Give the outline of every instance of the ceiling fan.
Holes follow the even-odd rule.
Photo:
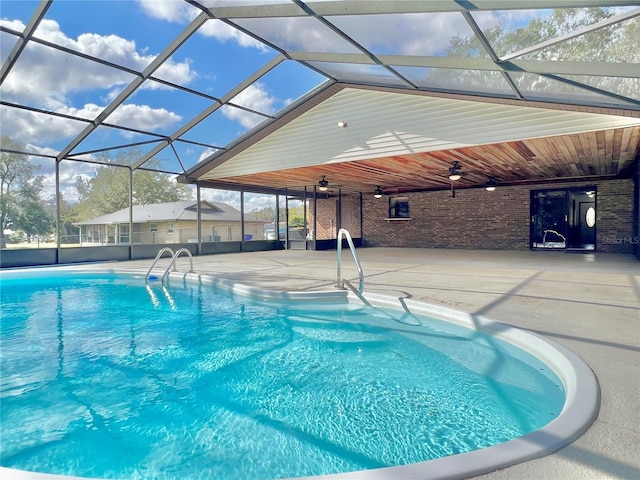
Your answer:
[[[454,181],[460,180],[463,174],[462,171],[462,167],[459,163],[459,161],[455,160],[456,161],[452,161],[452,164],[450,168],[449,166],[449,174],[448,176],[449,180]]]
[[[326,175],[322,175],[320,180],[317,184],[317,188],[319,192],[324,193],[330,190],[334,190],[339,189],[344,187],[344,185],[340,184],[331,183],[327,180]]]

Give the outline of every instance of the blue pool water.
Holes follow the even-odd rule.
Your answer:
[[[26,470],[91,477],[122,478],[253,480],[324,474],[414,463],[494,445],[537,430],[557,417],[564,406],[562,383],[547,367],[529,354],[489,336],[441,321],[373,307],[259,303],[201,284],[162,287],[156,280],[147,289],[142,277],[110,274],[41,275],[31,278],[4,276],[1,291],[1,466]]]

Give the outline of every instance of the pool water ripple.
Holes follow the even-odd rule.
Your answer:
[[[261,479],[314,475],[413,463],[490,446],[538,430],[562,410],[565,394],[557,377],[531,355],[481,333],[424,317],[393,321],[400,314],[354,305],[340,309],[297,304],[272,306],[229,295],[208,285],[186,285],[162,291],[158,283],[146,290],[143,279],[128,276],[88,277],[74,280],[63,278],[38,279],[37,284],[3,282],[0,366],[2,370],[2,466],[43,472],[109,478],[180,478]]]

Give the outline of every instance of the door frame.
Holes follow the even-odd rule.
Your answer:
[[[529,249],[539,251],[547,251],[551,250],[558,251],[584,250],[589,251],[596,251],[597,245],[597,231],[598,221],[593,227],[594,231],[593,236],[593,248],[583,248],[570,245],[570,229],[576,225],[572,225],[575,220],[574,206],[572,201],[572,195],[579,194],[588,194],[588,192],[593,192],[593,201],[597,219],[597,185],[587,185],[579,187],[571,187],[536,189],[530,191],[530,226]],[[535,246],[536,216],[538,213],[536,201],[539,193],[545,193],[547,192],[564,192],[564,203],[565,231],[561,232],[566,238],[565,248],[547,248]]]

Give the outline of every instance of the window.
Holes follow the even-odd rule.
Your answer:
[[[410,218],[409,211],[409,201],[408,197],[402,196],[404,197],[390,197],[389,202],[389,218]]]
[[[150,231],[153,233],[157,233],[158,229],[158,225],[154,223],[150,225]]]
[[[167,226],[167,233],[169,234],[173,234],[174,232],[174,225],[173,223],[169,223]]]
[[[122,244],[126,244],[129,243],[129,225],[127,224],[120,224],[119,227],[119,238],[118,243]]]
[[[591,228],[595,226],[596,220],[595,210],[593,207],[589,207],[586,212],[585,219],[585,221],[588,227]]]

